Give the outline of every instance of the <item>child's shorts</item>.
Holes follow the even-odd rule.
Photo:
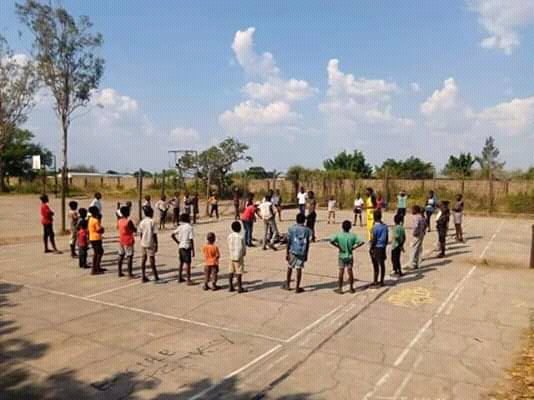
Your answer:
[[[127,246],[119,245],[118,251],[118,255],[120,256],[133,257],[134,253],[134,246]]]
[[[301,258],[296,256],[297,255],[290,254],[288,264],[290,268],[295,269],[303,269],[304,267],[305,262],[304,259]]]
[[[95,241],[91,241],[91,245],[95,254],[102,255],[104,254],[104,252],[102,240],[99,240]]]
[[[347,260],[339,259],[338,261],[338,265],[339,269],[352,269],[354,265],[354,260]]]
[[[240,261],[230,261],[229,268],[229,273],[234,274],[242,274],[244,270],[244,261],[242,260]]]
[[[207,270],[214,271],[216,273],[220,272],[219,271],[219,265],[208,265],[205,267],[209,269]]]
[[[192,250],[190,249],[180,248],[179,251],[179,259],[180,263],[185,264],[191,264],[192,260]]]
[[[150,248],[142,247],[142,256],[155,257],[155,250],[154,248]]]

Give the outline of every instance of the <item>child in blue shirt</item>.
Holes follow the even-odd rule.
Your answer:
[[[374,278],[372,286],[376,287],[384,285],[385,269],[385,262],[387,258],[386,253],[386,248],[389,240],[388,231],[388,227],[382,221],[382,212],[379,210],[375,210],[373,214],[374,218],[374,225],[371,232],[372,237],[371,242],[371,248],[370,253],[374,271]],[[380,272],[380,284],[378,281],[379,270]]]

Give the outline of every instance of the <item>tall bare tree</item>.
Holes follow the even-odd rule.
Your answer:
[[[61,189],[62,231],[66,229],[66,192],[68,184],[68,134],[72,115],[78,108],[87,106],[93,90],[97,88],[103,75],[104,61],[97,53],[103,42],[102,34],[91,32],[93,25],[88,16],[82,16],[76,19],[68,13],[66,9],[61,6],[53,6],[52,3],[44,4],[34,0],[28,0],[16,6],[18,15],[34,36],[33,49],[39,75],[41,79],[51,92],[55,100],[54,105],[54,110],[60,121],[62,130],[62,182]]]
[[[34,95],[38,85],[33,64],[29,59],[15,56],[13,52],[10,48],[5,38],[0,35],[0,153],[3,154],[6,147],[11,141],[16,127],[26,121],[29,113],[34,104]],[[5,183],[5,161],[0,157],[0,191],[7,191],[8,189]]]

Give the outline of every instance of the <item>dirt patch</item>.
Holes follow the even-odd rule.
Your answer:
[[[487,398],[499,400],[534,399],[534,312],[532,312],[530,319],[530,326],[523,335],[521,352],[516,360],[514,365],[511,369],[507,371],[506,382],[498,389],[490,393]]]
[[[516,269],[529,269],[528,261],[525,257],[524,263],[518,262],[518,260],[513,260],[502,258],[482,258],[484,259],[476,258],[472,258],[467,261],[471,264],[481,268],[486,268],[507,270]]]

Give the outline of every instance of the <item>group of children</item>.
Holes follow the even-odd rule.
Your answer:
[[[391,242],[389,236],[389,228],[382,220],[382,210],[374,196],[373,189],[367,188],[365,201],[358,195],[354,204],[354,222],[346,220],[342,224],[342,230],[331,237],[329,242],[339,250],[338,263],[339,269],[337,293],[342,293],[345,271],[348,277],[349,290],[354,293],[353,251],[366,243],[351,231],[359,218],[362,226],[361,214],[366,210],[369,233],[369,252],[373,267],[373,286],[384,286],[387,246],[391,244],[391,261],[394,275],[402,276],[401,257],[407,239],[404,224],[407,194],[399,192]],[[254,202],[253,195],[249,195],[239,221],[232,222],[230,234],[227,239],[230,256],[229,271],[229,291],[246,292],[242,280],[246,247],[252,247],[252,227],[256,216],[264,221],[265,229],[263,246],[275,248],[274,243],[279,234],[276,224],[276,215],[281,216],[278,209],[280,202],[273,199],[276,194],[270,191],[260,204]],[[133,259],[136,234],[140,236],[142,282],[148,282],[145,264],[149,263],[155,281],[159,281],[155,258],[158,251],[158,228],[154,220],[154,210],[150,203],[150,197],[146,197],[143,207],[144,217],[137,226],[130,218],[132,203],[128,201],[123,207],[119,204],[116,212],[118,237],[118,275],[123,278],[123,265],[126,260],[128,277],[133,278]],[[70,247],[72,257],[78,257],[80,268],[88,268],[87,262],[89,246],[93,248],[92,275],[105,273],[100,263],[104,255],[101,194],[97,192],[88,209],[80,208],[75,200],[69,203],[69,219],[71,232]],[[286,258],[288,265],[285,288],[289,290],[293,271],[296,270],[296,292],[301,293],[302,270],[308,259],[310,243],[315,240],[316,202],[314,194],[301,188],[298,199],[299,209],[295,224],[288,229]],[[440,257],[445,255],[446,236],[451,214],[448,201],[437,201],[433,192],[430,191],[426,207],[412,206],[413,218],[411,268],[418,269],[420,264],[424,238],[429,229],[429,222],[435,208],[439,209],[436,220]],[[190,214],[194,205],[194,201],[189,202],[187,193],[184,199],[184,212],[180,214],[171,238],[178,245],[178,281],[192,285],[191,273],[192,261],[195,256],[195,246]],[[205,263],[205,276],[203,288],[217,290],[220,254],[214,233],[210,232],[202,249]],[[41,198],[41,221],[44,231],[45,252],[57,251],[52,226],[54,213],[48,204],[48,197],[44,194]],[[458,195],[453,210],[457,241],[463,241],[462,225],[464,204],[462,196]],[[173,216],[180,203],[177,192],[169,204],[164,195],[155,207],[160,211],[160,229],[169,207],[174,207]],[[335,222],[336,199],[330,198],[328,205],[328,223]],[[49,240],[53,250],[48,247]],[[215,214],[218,208],[212,209]]]

